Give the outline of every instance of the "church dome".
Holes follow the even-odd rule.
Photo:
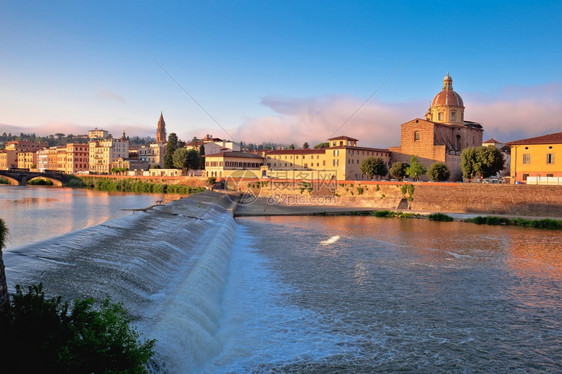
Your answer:
[[[445,105],[450,106],[459,106],[464,107],[463,101],[459,94],[454,91],[452,87],[452,79],[448,72],[443,81],[443,87],[442,91],[437,94],[432,101],[431,106],[441,106]]]
[[[432,101],[431,106],[451,105],[452,106],[464,106],[462,98],[459,94],[452,90],[443,90],[436,95]]]

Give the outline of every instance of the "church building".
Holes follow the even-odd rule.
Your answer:
[[[453,90],[452,79],[448,72],[444,79],[442,90],[434,97],[424,119],[416,118],[401,125],[401,145],[397,147],[390,147],[391,157],[391,163],[400,162],[409,162],[412,155],[417,156],[418,160],[427,168],[435,162],[442,162],[446,163],[451,173],[451,180],[462,180],[462,174],[460,167],[460,154],[464,148],[482,145],[483,128],[481,124],[464,119],[464,104],[460,95]]]

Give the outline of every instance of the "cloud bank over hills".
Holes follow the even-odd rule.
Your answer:
[[[261,104],[271,110],[271,115],[249,118],[239,125],[227,128],[228,133],[217,127],[207,127],[195,129],[183,129],[178,134],[182,139],[189,140],[194,136],[201,137],[207,133],[224,138],[234,137],[233,141],[241,141],[258,143],[267,142],[301,145],[306,141],[313,145],[333,136],[346,135],[359,139],[359,145],[385,148],[400,144],[400,124],[414,118],[423,118],[428,108],[431,98],[425,100],[395,103],[380,102],[375,98],[364,104],[364,99],[345,95],[325,95],[327,96],[302,98],[269,96],[263,98]],[[532,87],[511,86],[494,95],[478,93],[460,93],[465,103],[465,119],[484,124],[485,137],[493,137],[503,142],[555,132],[562,131],[562,84],[554,83]],[[85,134],[91,128],[80,124],[57,121],[52,121],[36,127],[25,127],[0,124],[0,132],[10,132],[14,134],[34,132],[39,135],[59,133]],[[153,127],[137,124],[110,124],[97,126],[119,136],[124,129],[129,136],[155,136],[156,120]],[[173,131],[174,124],[168,123],[168,133]]]

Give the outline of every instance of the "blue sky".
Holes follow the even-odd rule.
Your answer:
[[[346,134],[360,139],[362,145],[386,147],[398,144],[400,124],[416,117],[423,117],[433,96],[440,90],[445,73],[450,72],[455,90],[464,98],[467,119],[483,123],[487,135],[506,141],[562,130],[562,47],[562,1],[523,2],[501,1],[433,2],[405,1],[69,1],[2,1],[0,12],[0,131],[48,133],[84,133],[90,127],[106,128],[117,134],[124,130],[130,135],[153,135],[161,109],[164,113],[168,129],[186,140],[207,133],[239,141],[318,142],[328,137],[376,91],[376,95],[334,135]],[[221,125],[217,125],[172,79],[180,83]],[[161,63],[174,79],[170,78],[153,59]]]

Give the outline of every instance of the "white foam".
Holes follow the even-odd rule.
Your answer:
[[[339,235],[335,235],[328,239],[320,242],[321,245],[327,245],[332,244],[336,242],[340,239],[340,237]]]

